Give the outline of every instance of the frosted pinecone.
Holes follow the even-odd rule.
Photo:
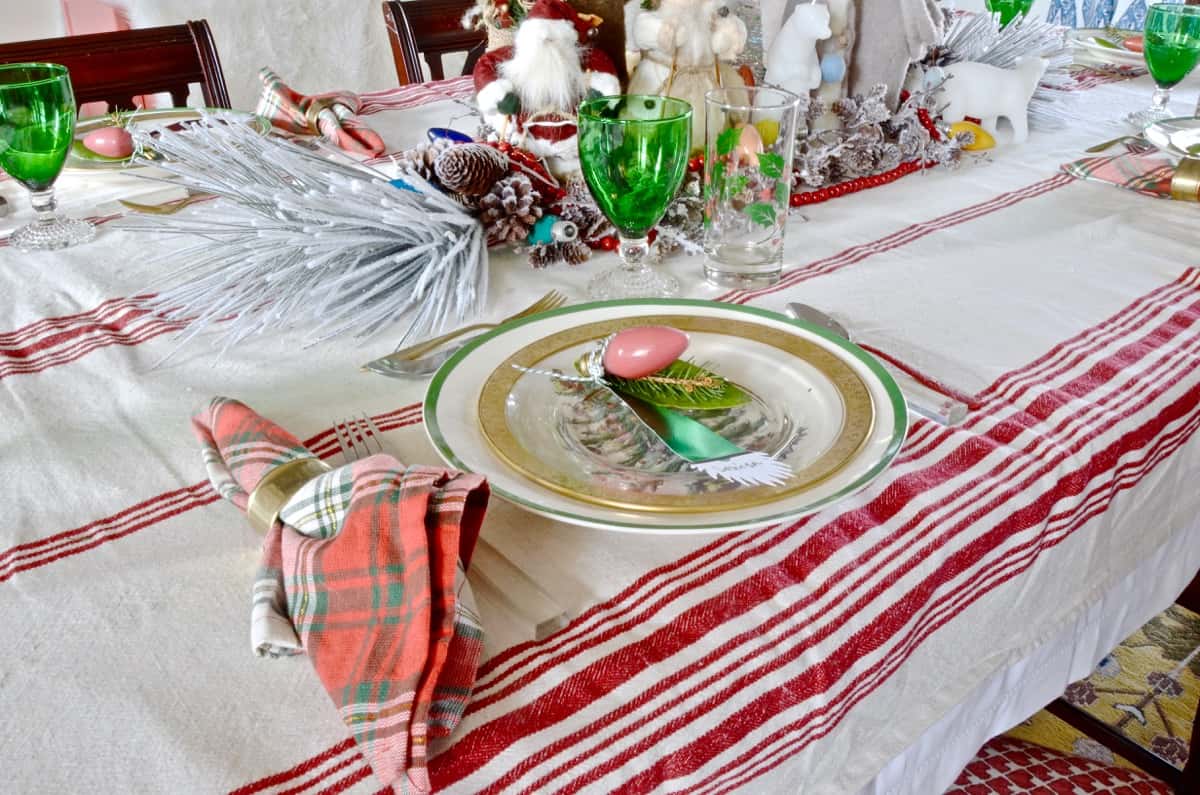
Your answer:
[[[570,241],[565,241],[536,245],[531,248],[528,255],[529,262],[532,267],[540,269],[564,262],[573,266],[581,264],[589,259],[591,255],[591,249],[584,243],[577,239]]]
[[[442,187],[453,193],[469,196],[480,196],[489,192],[495,183],[508,172],[508,157],[493,147],[476,143],[467,143],[447,148],[437,155],[433,165],[433,170]]]
[[[491,190],[479,200],[480,216],[490,242],[494,244],[516,243],[525,239],[534,225],[544,212],[540,205],[541,195],[533,186],[529,178],[523,174],[513,174],[495,183]]]
[[[434,168],[435,161],[442,152],[454,146],[449,139],[439,138],[432,141],[422,142],[415,147],[401,152],[395,156],[396,163],[403,172],[414,173],[426,181],[436,185],[438,181]]]
[[[575,224],[578,231],[578,238],[582,241],[595,241],[613,232],[613,227],[589,195],[588,195],[582,198],[572,197],[562,203],[559,213],[561,219]]]

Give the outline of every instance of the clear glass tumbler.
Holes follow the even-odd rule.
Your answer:
[[[711,283],[722,287],[755,288],[778,282],[782,268],[783,243],[789,205],[793,157],[800,97],[782,89],[766,87],[718,88],[706,93],[704,216],[705,277]]]

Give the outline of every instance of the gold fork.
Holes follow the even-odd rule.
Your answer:
[[[143,213],[165,215],[173,214],[192,204],[213,198],[212,194],[202,193],[195,193],[183,199],[156,205],[143,204],[126,200],[119,200],[119,203],[129,209]]]
[[[552,290],[523,310],[498,322],[473,324],[432,339],[398,350],[374,362],[412,361],[450,341],[470,332],[486,330],[542,312],[548,311],[561,307],[567,302],[567,298],[559,292]],[[364,365],[362,369],[366,371],[369,367]]]

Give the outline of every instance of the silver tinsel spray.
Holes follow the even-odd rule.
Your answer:
[[[401,341],[433,335],[460,323],[480,311],[487,294],[487,252],[482,226],[451,199],[411,174],[404,177],[412,189],[394,184],[380,172],[350,160],[328,147],[303,145],[260,134],[237,117],[215,112],[182,129],[138,127],[134,133],[140,159],[174,175],[165,181],[220,198],[193,206],[180,215],[132,215],[116,222],[121,228],[196,237],[196,242],[170,254],[170,262],[184,263],[165,277],[151,307],[165,317],[186,322],[180,345],[208,327],[219,327],[224,350],[254,335],[281,328],[303,328],[309,346],[347,332],[362,339],[403,318],[409,322]]]
[[[1002,28],[997,18],[989,14],[962,14],[951,16],[942,42],[933,49],[925,62],[927,68],[967,61],[983,63],[1010,70],[1022,56],[1036,56],[1048,60],[1048,67],[1029,105],[1029,119],[1031,126],[1043,129],[1059,129],[1073,120],[1069,105],[1076,95],[1069,91],[1074,82],[1069,72],[1073,57],[1064,28],[1030,17],[1020,17]]]

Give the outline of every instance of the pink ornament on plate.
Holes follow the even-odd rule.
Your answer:
[[[733,151],[733,159],[735,164],[748,166],[754,168],[758,166],[759,156],[765,149],[764,142],[757,128],[752,125],[739,124],[740,132],[738,142]]]
[[[125,128],[110,126],[90,131],[83,136],[82,143],[89,150],[103,156],[113,158],[126,158],[131,156],[133,152],[133,143],[131,135]]]
[[[689,345],[689,338],[685,333],[673,328],[662,326],[643,326],[626,329],[615,334],[609,344],[605,353],[603,364],[607,372],[620,378],[633,379],[644,377],[659,371],[678,359]]]

